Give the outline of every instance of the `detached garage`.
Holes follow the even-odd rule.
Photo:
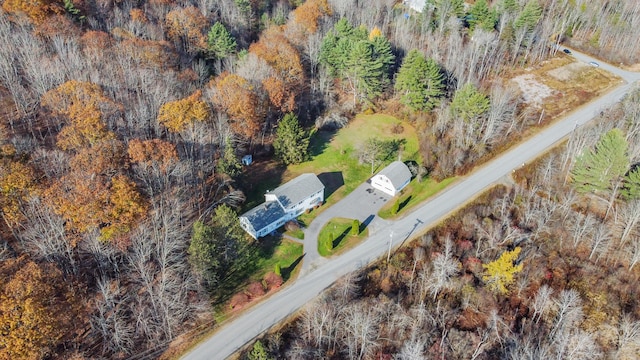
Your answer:
[[[371,184],[374,188],[382,191],[392,196],[397,195],[402,189],[408,185],[411,179],[411,173],[408,167],[402,161],[395,161],[393,162],[371,178]]]

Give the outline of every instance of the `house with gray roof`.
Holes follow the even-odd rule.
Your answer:
[[[411,180],[412,175],[407,165],[400,161],[394,161],[378,173],[372,177],[370,181],[372,186],[376,189],[380,190],[392,196],[397,195],[402,189],[408,185]]]
[[[306,173],[297,177],[275,189],[266,193],[264,203],[246,212],[239,217],[241,227],[255,239],[262,237],[272,232],[282,226],[288,221],[297,217],[307,210],[321,204],[324,200],[324,186],[315,174],[310,173]]]

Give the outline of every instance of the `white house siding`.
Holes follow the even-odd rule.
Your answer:
[[[303,200],[294,206],[289,213],[294,218],[298,216],[308,209],[310,209],[319,204],[322,203],[324,195],[324,189],[316,193]]]
[[[371,185],[375,188],[384,192],[390,195],[391,196],[395,196],[397,192],[390,180],[384,175],[378,174],[371,179]]]
[[[256,231],[248,220],[244,217],[240,217],[239,219],[241,227],[255,239],[257,239],[258,235]]]
[[[324,186],[320,181],[315,174],[303,174],[297,178],[274,190],[265,194],[265,202],[240,216],[241,225],[243,229],[256,239],[264,236],[272,232],[283,225],[288,221],[294,219],[305,211],[314,207],[322,203],[324,199]]]

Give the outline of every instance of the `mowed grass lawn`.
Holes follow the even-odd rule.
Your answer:
[[[401,216],[402,214],[407,212],[427,199],[445,188],[457,178],[455,177],[451,177],[439,182],[437,182],[430,178],[423,179],[423,181],[419,182],[414,178],[406,188],[402,190],[401,194],[384,205],[377,215],[384,219],[388,219]],[[397,214],[392,214],[392,209],[396,201],[400,203]]]
[[[320,255],[326,257],[341,253],[353,247],[368,236],[368,229],[362,224],[360,224],[358,235],[352,235],[351,232],[353,223],[353,219],[339,218],[334,218],[329,221],[321,230],[318,236],[318,251]]]
[[[360,164],[358,160],[358,151],[368,139],[373,138],[380,140],[404,140],[400,153],[402,161],[412,160],[421,163],[418,141],[415,129],[410,125],[392,116],[381,114],[368,115],[360,114],[345,127],[336,132],[318,131],[312,135],[310,146],[311,159],[303,163],[289,166],[283,175],[283,183],[303,173],[309,172],[317,174],[326,186],[325,193],[325,205],[321,209],[327,208],[341,199],[362,183],[372,176],[370,164]],[[398,158],[398,153],[390,154],[385,161],[374,169],[374,173]],[[302,220],[307,223],[315,216],[314,212],[302,216]]]
[[[269,272],[273,272],[277,263],[281,268],[281,274],[285,282],[290,278],[301,259],[303,254],[303,244],[277,236],[268,236],[259,240],[258,251],[258,257],[256,257],[254,265],[256,270],[251,277],[252,280],[261,280],[264,275]]]

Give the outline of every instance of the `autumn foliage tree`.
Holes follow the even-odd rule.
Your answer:
[[[196,121],[203,121],[210,116],[209,106],[201,99],[202,95],[201,91],[198,90],[188,97],[179,100],[168,102],[161,106],[158,116],[158,122],[162,124],[172,132],[180,132]]]
[[[72,321],[77,321],[76,317],[79,308],[70,287],[65,282],[60,271],[51,265],[40,266],[24,257],[4,261],[0,266],[0,359],[6,360],[25,359],[40,359],[52,354],[53,350],[72,328]]]
[[[5,0],[2,5],[3,10],[9,13],[26,15],[30,20],[36,24],[39,24],[45,21],[50,15],[57,14],[62,14],[64,11],[63,2],[58,0],[34,0],[30,1],[22,0]]]
[[[315,33],[318,28],[319,21],[322,16],[331,15],[332,11],[327,0],[308,0],[294,10],[293,15],[295,22],[301,25],[309,33]]]
[[[207,49],[207,40],[204,33],[207,23],[206,19],[198,8],[191,6],[186,8],[178,8],[168,12],[165,18],[165,22],[168,36],[174,43],[181,45],[184,50],[188,53],[193,53]]]
[[[257,135],[260,130],[264,120],[264,114],[261,100],[255,91],[255,87],[247,79],[235,74],[224,72],[214,80],[214,88],[213,101],[219,110],[226,112],[231,119],[231,126],[234,132],[246,138],[250,139]]]
[[[264,80],[263,84],[273,105],[281,111],[286,112],[295,110],[295,98],[305,80],[304,71],[299,53],[283,34],[279,27],[274,26],[266,30],[259,41],[250,46],[249,51],[264,60],[275,71],[275,75]]]
[[[106,96],[98,85],[91,83],[71,80],[44,94],[42,98],[42,104],[52,110],[56,114],[64,117],[69,120],[57,136],[57,145],[64,150],[75,150],[85,147],[89,147],[102,140],[115,139],[115,134],[108,130],[105,119],[114,115],[121,111],[121,106]]]
[[[151,165],[157,164],[164,169],[168,163],[178,160],[178,157],[175,145],[169,142],[159,139],[144,140],[134,139],[128,143],[128,148],[127,152],[132,162],[137,163],[143,163]]]
[[[29,197],[36,193],[37,189],[35,175],[34,171],[31,167],[20,162],[9,159],[0,159],[0,209],[5,222],[10,226],[18,225],[23,218],[21,210],[21,206],[28,201]]]
[[[514,276],[523,269],[523,264],[515,264],[521,251],[521,247],[517,247],[510,251],[506,251],[496,260],[488,264],[483,264],[484,272],[483,279],[492,291],[501,294],[506,294],[508,291],[508,286],[514,282]]]

